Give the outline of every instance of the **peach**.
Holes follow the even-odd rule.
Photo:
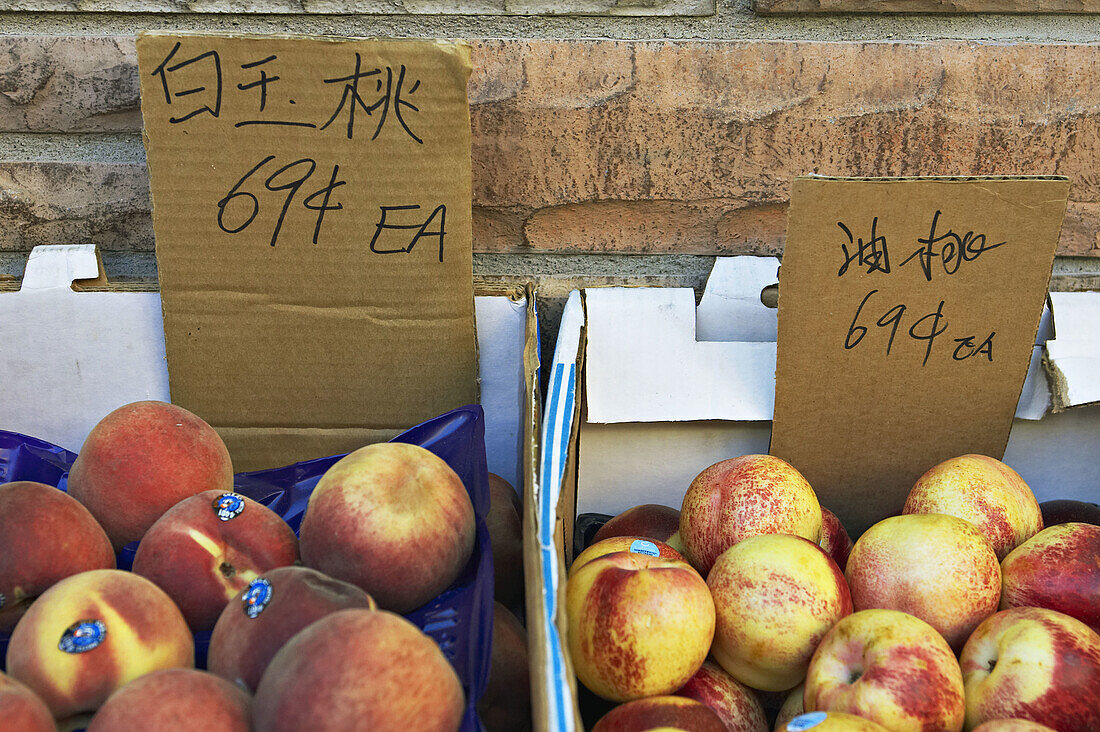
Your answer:
[[[750,536],[724,552],[715,563],[707,580],[715,605],[717,623],[711,654],[728,673],[743,684],[766,691],[785,691],[803,682],[814,649],[835,623],[852,612],[852,600],[843,575],[829,556],[817,545],[800,537],[783,534]]]
[[[226,491],[206,491],[177,503],[150,527],[138,547],[133,564],[133,571],[153,581],[173,599],[194,631],[210,630],[230,599],[245,588],[262,573],[278,567],[290,565],[298,560],[298,542],[291,527],[275,512],[250,498]]]
[[[488,732],[523,732],[531,727],[532,718],[531,714],[530,681],[526,632],[520,621],[499,601],[494,603],[491,662],[488,684],[477,704],[478,715]]]
[[[971,730],[990,719],[1023,719],[1040,723],[1060,732],[1080,732],[1100,729],[1100,635],[1078,620],[1050,609],[1019,607],[998,612],[977,627],[963,648],[960,659],[966,691],[966,727]]]
[[[300,732],[304,730],[371,730],[375,732],[456,732],[464,715],[464,693],[457,675],[434,641],[405,619],[387,611],[348,609],[325,616],[294,636],[272,659],[254,696],[253,715],[255,729],[271,732]]]
[[[927,623],[910,615],[893,610],[873,609],[854,613],[838,622],[824,638],[812,658],[805,682],[804,704],[807,711],[843,712],[873,721],[894,732],[960,732],[965,714],[963,678],[954,654],[941,635]]]
[[[522,524],[522,504],[515,490],[506,480],[495,474],[489,472],[490,506],[486,519],[493,554],[494,586],[494,598],[509,607],[514,607],[522,602],[524,591]]]
[[[673,694],[695,674],[705,659],[714,636],[714,603],[704,580],[685,562],[625,551],[608,554],[589,562],[569,575],[566,590],[567,640],[576,675],[585,686],[599,696],[612,701],[625,701],[648,696]]]
[[[680,513],[677,509],[657,504],[644,504],[628,509],[607,521],[596,533],[593,539],[594,543],[616,536],[629,536],[640,537],[667,543],[670,537],[679,531]]]
[[[683,730],[687,732],[726,732],[726,727],[714,711],[702,703],[679,696],[654,696],[633,701],[617,706],[600,719],[593,727],[591,732],[655,732],[659,730]]]
[[[763,706],[753,691],[736,680],[717,664],[708,660],[701,666],[699,671],[675,694],[701,702],[713,710],[720,718],[728,732],[767,732],[767,723]]]
[[[681,540],[697,570],[705,577],[721,553],[743,539],[760,534],[790,534],[803,537],[816,544],[821,540],[822,514],[817,498],[809,484],[795,468],[783,460],[769,455],[747,455],[717,463],[705,469],[692,481],[683,499],[679,529]]]
[[[1037,501],[1030,488],[1012,468],[995,458],[976,454],[968,454],[942,462],[930,469],[919,478],[907,497],[903,510],[903,514],[949,514],[968,521],[975,525],[990,542],[999,560],[1043,528],[1042,514]]]
[[[198,732],[250,732],[250,717],[251,697],[242,689],[215,675],[194,669],[172,668],[153,672],[135,679],[113,693],[104,703],[88,725],[87,732]]]
[[[206,422],[183,408],[165,402],[143,401],[125,405],[113,411],[96,424],[86,439],[69,473],[67,491],[86,507],[103,527],[116,549],[141,538],[149,527],[164,513],[182,499],[207,490],[231,491],[233,484],[233,471],[230,456],[220,437]]]
[[[1055,732],[1051,728],[1041,724],[1025,720],[1011,720],[1004,719],[1000,720],[992,720],[985,722],[974,729],[973,732]]]
[[[848,558],[853,545],[852,540],[835,513],[822,506],[822,536],[819,544],[836,563],[842,572],[845,571]]]
[[[686,559],[672,547],[658,540],[651,540],[643,537],[629,536],[615,536],[594,543],[588,547],[575,558],[570,568],[570,573],[575,572],[592,560],[611,553],[623,551],[661,557],[686,563]]]
[[[396,612],[409,612],[439,594],[456,580],[472,554],[475,538],[475,518],[470,498],[459,476],[441,459],[422,447],[399,443],[383,443],[366,446],[341,459],[324,474],[311,494],[300,529],[300,547],[303,563],[336,578],[356,584],[372,595],[381,607]]]
[[[331,578],[318,571],[303,566],[288,566],[270,570],[243,589],[224,607],[211,634],[207,664],[209,671],[254,691],[272,658],[289,639],[316,621],[336,611],[347,609],[377,609],[370,596],[357,586]]]
[[[16,732],[56,732],[57,728],[51,712],[42,700],[24,685],[0,672],[0,729]]]
[[[1083,622],[1100,634],[1100,526],[1084,523],[1063,523],[1045,529],[1012,551],[1002,562],[1002,589],[1000,609],[1023,606],[1042,607],[1062,612]]]
[[[692,561],[683,544],[682,537],[679,531],[676,531],[665,543],[678,553],[690,564],[694,566],[694,562]]]
[[[934,626],[955,650],[960,649],[973,629],[997,610],[1001,587],[1000,565],[991,545],[972,523],[946,514],[911,514],[884,519],[867,530],[855,544],[849,558],[846,575],[856,611],[874,608],[893,609],[912,614]]]
[[[168,596],[152,582],[130,572],[108,569],[89,571],[66,578],[43,593],[22,618],[11,636],[6,658],[8,673],[32,689],[59,719],[98,708],[112,692],[133,679],[156,670],[194,664],[194,642],[183,616]]]
[[[85,571],[96,569],[114,569],[116,565],[115,555],[107,535],[84,506],[70,496],[54,487],[32,481],[20,481],[0,485],[0,633],[10,633],[18,620],[36,597],[61,579]]]

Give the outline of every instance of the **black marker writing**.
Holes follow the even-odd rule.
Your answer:
[[[896,344],[896,338],[904,323],[910,323],[904,331],[912,340],[925,342],[922,366],[927,364],[932,354],[934,344],[950,328],[945,312],[945,300],[940,300],[934,309],[914,319],[915,314],[905,303],[899,303],[883,311],[874,306],[869,306],[869,301],[881,291],[873,289],[864,296],[857,307],[844,340],[844,350],[856,349],[868,334],[869,327],[861,324],[865,319],[864,312],[869,309],[873,313],[882,313],[874,322],[875,326],[888,331],[885,348],[886,355],[890,356]],[[954,338],[956,345],[951,357],[955,361],[962,361],[975,356],[984,356],[988,361],[993,362],[993,340],[996,332],[991,332],[988,337],[975,345],[977,338],[973,336]]]
[[[229,234],[236,234],[249,227],[260,213],[260,200],[254,193],[242,189],[248,179],[275,159],[275,155],[268,155],[240,178],[217,204],[218,210],[217,222],[220,229]],[[287,192],[275,222],[269,244],[275,246],[287,214],[296,195],[316,169],[316,162],[308,158],[303,158],[280,167],[264,181],[264,188],[272,193]],[[346,181],[338,180],[338,166],[334,165],[329,183],[306,197],[302,204],[306,209],[318,212],[312,242],[317,244],[325,213],[332,210],[340,210],[344,207],[339,203],[329,203],[334,188],[345,185]],[[242,222],[234,226],[231,220],[234,216],[241,217],[241,211],[230,212],[230,208],[238,209],[242,203],[247,207]],[[320,203],[314,202],[320,198]]]
[[[1003,246],[1005,241],[990,245],[985,234],[968,231],[962,236],[950,229],[945,233],[937,234],[937,227],[941,211],[937,210],[932,219],[929,235],[925,238],[917,239],[921,246],[902,262],[901,267],[914,259],[918,260],[926,280],[932,281],[932,261],[940,257],[945,274],[954,275],[963,263],[976,260],[985,252]]]
[[[377,123],[371,139],[376,139],[380,133],[391,109],[399,123],[408,135],[420,145],[424,141],[412,131],[403,116],[403,108],[419,113],[419,108],[404,97],[415,93],[421,84],[418,79],[409,89],[404,90],[406,67],[401,65],[395,84],[393,69],[387,65],[384,71],[380,68],[363,71],[361,55],[356,52],[354,71],[349,75],[323,80],[325,84],[344,83],[343,91],[335,111],[319,129],[327,129],[342,113],[347,115],[346,132],[347,139],[353,139],[354,134],[356,109],[361,109],[369,116],[377,115]],[[360,80],[371,79],[375,84],[374,93],[379,95],[376,101],[368,105],[360,92]]]
[[[184,122],[200,114],[207,113],[216,118],[220,115],[222,94],[222,78],[221,63],[217,52],[211,51],[171,64],[182,43],[177,42],[167,56],[153,71],[150,75],[159,76],[167,105],[171,106],[175,99],[200,95],[193,108],[179,116],[169,116],[169,122],[175,124]],[[172,92],[169,82],[169,75],[185,71],[204,74],[204,84]]]
[[[970,336],[963,338],[956,338],[954,342],[958,343],[952,355],[953,359],[957,361],[961,361],[976,355],[985,355],[988,361],[993,362],[993,340],[996,333],[993,330],[976,348],[974,345],[975,336]]]
[[[267,88],[283,78],[275,73],[268,75],[268,67],[278,60],[278,56],[273,54],[264,58],[239,65],[243,71],[254,71],[258,74],[258,78],[247,83],[239,83],[235,86],[242,91],[250,91],[258,88],[258,111],[261,115],[266,111],[269,91]],[[234,126],[238,128],[255,125],[286,126],[295,127],[316,128],[315,123],[302,121],[265,118],[251,119],[239,121]]]
[[[400,206],[380,206],[380,218],[377,224],[375,233],[370,243],[370,251],[381,254],[410,253],[422,237],[434,237],[438,239],[438,261],[443,263],[446,211],[446,205],[438,205],[425,220],[413,219],[413,223],[399,224],[387,222],[387,217],[394,212],[404,211],[408,212],[421,210],[419,205],[402,205]],[[384,231],[415,231],[409,243],[385,248],[379,240]],[[427,228],[438,218],[438,228],[434,230]],[[404,242],[405,238],[401,236],[400,241]]]
[[[838,271],[837,276],[841,277],[846,273],[850,265],[855,261],[859,267],[866,267],[868,273],[878,271],[888,275],[890,267],[887,243],[885,236],[877,234],[878,217],[873,217],[869,239],[856,238],[851,230],[842,222],[838,221],[837,225],[843,230],[847,237],[848,243],[854,245],[854,251],[849,251],[848,245],[842,243],[841,246],[845,260]]]

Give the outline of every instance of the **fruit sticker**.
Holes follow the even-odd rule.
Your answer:
[[[266,607],[270,601],[272,596],[272,589],[270,583],[266,579],[258,578],[250,584],[242,599],[244,612],[251,619],[255,619]]]
[[[95,649],[104,641],[107,630],[105,624],[99,620],[87,619],[76,622],[64,631],[57,648],[65,653],[76,654],[84,653]]]
[[[786,728],[787,732],[801,732],[817,726],[827,719],[827,713],[819,711],[803,714],[796,717],[789,722]]]
[[[659,556],[660,552],[657,546],[652,542],[640,539],[634,541],[630,546],[629,551],[633,553],[637,553],[655,557]]]
[[[243,510],[245,506],[244,498],[237,494],[230,492],[222,494],[214,500],[213,505],[214,510],[221,521],[228,521],[239,515]]]

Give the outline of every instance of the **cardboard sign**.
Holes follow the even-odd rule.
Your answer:
[[[470,69],[468,48],[460,43],[150,34],[137,39],[143,113],[172,400],[208,420],[226,439],[238,470],[265,467],[347,450],[389,435],[449,409],[477,400],[472,280],[470,132],[466,85]]]
[[[1069,189],[1068,180],[1057,178],[912,179],[851,180],[803,178],[794,182],[780,282],[775,413],[770,451],[803,471],[824,505],[837,513],[850,531],[860,532],[879,519],[899,511],[918,476],[942,460],[972,452],[1002,458],[1036,338]]]

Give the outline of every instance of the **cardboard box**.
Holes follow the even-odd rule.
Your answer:
[[[777,281],[778,259],[741,257],[717,260],[698,307],[691,289],[639,288],[588,289],[571,293],[563,315],[546,398],[530,564],[538,573],[528,575],[528,605],[536,724],[539,730],[581,730],[575,677],[565,643],[565,572],[573,554],[574,522],[578,515],[591,512],[614,515],[634,505],[651,502],[679,508],[690,480],[705,467],[727,457],[768,451],[774,402],[777,311],[762,304],[762,292]],[[1041,501],[1063,497],[1097,501],[1095,476],[1100,469],[1100,406],[1087,406],[1054,413],[1042,368],[1044,355],[1067,379],[1065,392],[1092,401],[1100,382],[1100,369],[1070,368],[1079,353],[1095,355],[1100,304],[1092,293],[1053,294],[1054,311],[1044,313],[1003,460],[1019,471]]]
[[[112,286],[107,282],[93,245],[37,247],[31,254],[20,289],[0,293],[0,429],[23,433],[77,452],[88,432],[101,417],[122,404],[143,399],[169,400],[168,380],[159,292]],[[485,439],[489,470],[507,479],[523,496],[525,506],[532,506],[539,419],[538,324],[534,289],[480,284],[475,290],[480,395],[485,417]]]

